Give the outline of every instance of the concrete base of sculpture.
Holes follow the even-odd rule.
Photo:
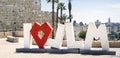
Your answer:
[[[45,49],[33,48],[17,48],[16,51],[18,53],[62,53],[60,54],[69,53],[79,53],[80,50],[78,49],[59,49],[55,48]]]
[[[114,51],[110,51],[98,50],[85,50],[81,49],[80,52],[81,54],[85,54],[96,55],[116,55],[116,52]]]
[[[44,53],[48,50],[44,49],[34,48],[18,48],[17,47],[16,52],[20,52],[21,54],[21,52],[26,53]]]

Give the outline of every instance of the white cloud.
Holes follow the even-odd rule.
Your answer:
[[[114,4],[110,5],[111,8],[115,8],[120,9],[120,4]]]

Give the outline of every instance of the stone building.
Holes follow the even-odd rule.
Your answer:
[[[120,41],[120,23],[115,23],[110,21],[112,20],[109,18],[108,17],[108,22],[104,23],[103,23],[98,20],[95,21],[96,27],[99,27],[100,24],[105,24],[106,26],[109,39],[119,39]],[[79,32],[87,30],[88,25],[86,24],[81,23],[83,22],[77,23],[76,22],[76,21],[73,22],[74,30],[76,38],[80,38],[77,36]]]
[[[83,22],[77,23],[76,22],[76,21],[73,22],[74,32],[76,40],[80,40],[79,36],[77,35],[82,31],[87,31],[87,29],[88,25],[86,24],[81,23]]]
[[[110,35],[111,34],[112,28],[111,29],[112,25],[111,20],[112,19],[108,18],[108,22],[106,23],[107,31]]]
[[[101,22],[98,20],[97,21],[96,19],[95,24],[97,28],[100,26]]]
[[[52,13],[50,12],[45,11],[41,11],[41,0],[0,0],[0,31],[19,31],[23,30],[23,23],[33,23],[37,21],[37,22],[42,23],[46,21],[50,22],[51,25],[52,21]]]
[[[109,22],[105,23],[107,28],[108,33],[114,32],[119,33],[120,33],[120,23],[115,23],[110,21],[112,20],[109,18],[108,17],[108,21]]]

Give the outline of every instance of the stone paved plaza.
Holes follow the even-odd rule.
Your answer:
[[[14,43],[8,42],[7,43],[6,38],[1,38],[0,41],[0,57],[5,58],[120,58],[120,48],[113,48],[109,49],[112,50],[116,51],[116,55],[84,55],[76,53],[68,53],[64,54],[50,53],[16,53],[16,48],[20,48],[24,47],[24,45],[22,39],[21,39],[19,43]]]

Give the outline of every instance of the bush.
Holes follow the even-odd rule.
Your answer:
[[[80,32],[79,32],[78,36],[83,39],[85,40],[86,34],[87,31],[82,31]]]

